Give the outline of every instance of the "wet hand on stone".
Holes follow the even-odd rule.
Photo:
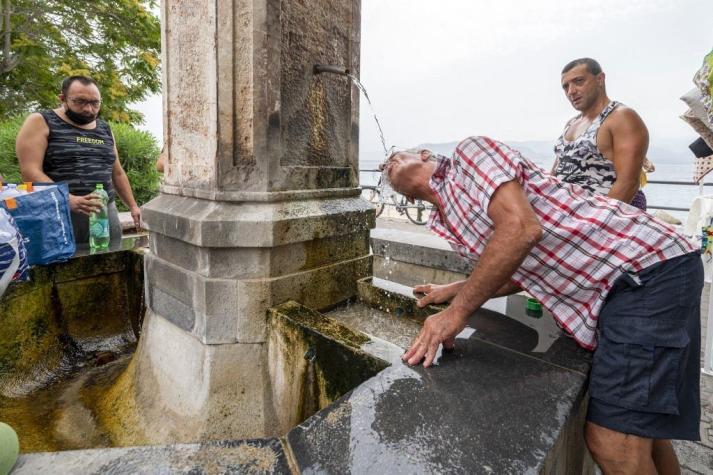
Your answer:
[[[455,337],[465,327],[466,319],[460,317],[449,308],[429,317],[424,322],[423,327],[410,347],[402,357],[402,360],[411,365],[417,365],[421,364],[425,367],[431,366],[436,358],[439,346],[442,342],[444,351],[453,351],[455,344]]]

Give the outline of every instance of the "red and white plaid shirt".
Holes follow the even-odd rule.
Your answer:
[[[438,157],[438,165],[430,181],[430,187],[438,197],[443,215],[435,207],[428,220],[428,227],[449,242],[460,255],[477,262],[494,231],[494,225],[487,212],[491,197],[500,185],[515,180],[520,184],[542,226],[543,237],[528,254],[511,280],[540,301],[581,346],[593,350],[596,346],[596,330],[598,315],[615,280],[624,272],[637,272],[653,264],[699,250],[696,246],[670,226],[634,207],[616,200],[597,195],[591,195],[578,186],[561,182],[506,145],[484,137],[472,137],[460,142],[451,158]]]

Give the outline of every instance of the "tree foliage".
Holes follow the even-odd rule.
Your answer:
[[[125,123],[110,123],[114,135],[121,164],[127,175],[133,191],[134,197],[139,205],[143,205],[157,195],[160,175],[156,169],[156,164],[160,151],[157,141],[149,132],[139,130]],[[120,211],[127,209],[123,203],[118,203]]]
[[[75,74],[89,75],[98,82],[103,97],[102,116],[108,120],[135,124],[143,121],[141,114],[130,109],[131,105],[160,90],[160,21],[153,12],[158,0],[0,0],[1,19],[0,24],[0,117],[8,117],[43,108],[55,108],[62,79]]]

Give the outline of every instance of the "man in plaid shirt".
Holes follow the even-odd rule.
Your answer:
[[[678,462],[669,439],[699,440],[700,302],[704,274],[697,247],[674,229],[630,205],[602,196],[592,196],[576,185],[559,181],[507,146],[484,137],[472,137],[460,142],[451,158],[402,152],[393,155],[383,167],[394,189],[411,199],[419,198],[435,205],[427,226],[450,243],[459,253],[477,263],[467,280],[443,286],[419,286],[415,290],[427,293],[418,304],[451,302],[445,310],[428,318],[419,334],[402,358],[410,364],[432,365],[439,343],[448,349],[465,326],[468,317],[489,299],[525,289],[543,304],[582,347],[594,351],[589,390],[590,400],[584,437],[595,460],[605,472],[658,473],[677,472]]]

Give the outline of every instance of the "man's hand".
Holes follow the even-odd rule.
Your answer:
[[[69,201],[71,212],[88,215],[93,212],[98,212],[101,208],[101,199],[92,193],[84,196],[80,196],[69,194]]]
[[[137,206],[133,206],[130,210],[131,216],[133,220],[136,231],[140,231],[141,229],[141,212],[139,207]]]
[[[455,338],[466,326],[467,316],[458,315],[450,307],[436,314],[432,315],[425,320],[422,329],[401,359],[411,365],[416,365],[423,361],[423,367],[430,367],[436,355],[439,344],[443,343],[445,349],[453,349]]]
[[[432,284],[418,285],[414,287],[413,294],[424,294],[426,295],[418,299],[417,306],[420,308],[430,304],[440,304],[449,302],[453,299],[465,282],[466,281],[460,281],[449,284],[443,285]]]

